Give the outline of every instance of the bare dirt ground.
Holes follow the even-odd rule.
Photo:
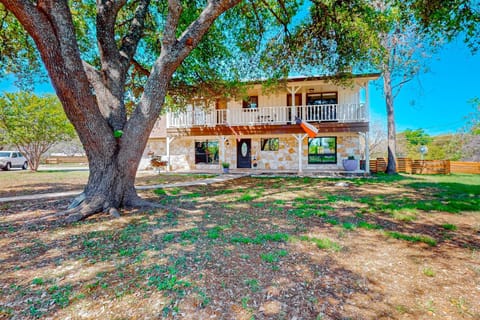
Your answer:
[[[67,170],[58,171],[40,171],[36,172],[15,170],[6,172],[0,170],[0,197],[11,197],[21,195],[39,194],[65,191],[82,190],[88,180],[88,171],[84,170]],[[153,171],[144,171],[137,174],[136,185],[149,185],[182,182],[192,181],[209,177],[214,175],[194,174],[182,174],[168,173],[158,174]]]
[[[99,215],[81,223],[61,226],[54,221],[28,228],[23,225],[30,220],[65,208],[69,199],[1,204],[0,229],[0,318],[107,319],[463,319],[480,319],[480,179],[476,176],[423,177],[419,176],[403,176],[396,178],[345,180],[302,178],[244,178],[206,186],[175,188],[146,192],[142,195],[158,202],[170,209],[141,212],[124,212],[120,219]]]

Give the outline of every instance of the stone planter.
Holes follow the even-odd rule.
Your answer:
[[[354,159],[343,159],[342,162],[343,166],[346,171],[353,171],[358,170],[358,160]]]

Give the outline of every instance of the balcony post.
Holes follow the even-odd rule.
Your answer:
[[[298,86],[294,86],[290,87],[287,87],[287,91],[291,94],[291,99],[292,103],[291,108],[291,120],[290,118],[291,123],[295,123],[296,114],[295,95],[300,89],[302,87]]]

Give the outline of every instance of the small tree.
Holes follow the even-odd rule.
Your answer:
[[[405,139],[406,139],[408,154],[409,157],[418,157],[420,153],[419,150],[420,147],[429,145],[433,141],[432,137],[422,129],[410,130],[412,129],[406,129],[404,132]]]
[[[31,93],[25,92],[8,93],[0,98],[0,127],[5,133],[4,138],[7,143],[13,145],[24,154],[32,171],[36,171],[39,165],[41,155],[43,154],[58,141],[73,138],[75,135],[73,127],[66,118],[60,103],[54,95],[37,96]]]

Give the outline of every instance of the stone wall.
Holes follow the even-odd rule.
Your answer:
[[[176,137],[170,145],[170,170],[174,171],[195,170],[221,170],[221,163],[224,161],[229,162],[232,168],[237,168],[237,139],[233,136],[227,136],[223,137],[216,136],[212,137]],[[297,141],[295,137],[291,135],[273,135],[271,136],[246,136],[241,138],[247,139],[251,139],[251,146],[252,164],[256,163],[256,167],[252,166],[252,170],[272,170],[276,171],[291,170],[298,170],[298,159],[297,154],[298,150]],[[324,171],[333,170],[343,170],[342,164],[342,160],[352,155],[357,159],[360,159],[361,153],[359,139],[359,135],[352,133],[340,133],[336,134],[330,133],[321,134],[320,132],[319,136],[337,136],[337,164],[324,164],[308,165],[308,138],[304,138],[302,142],[302,168],[310,170],[320,170]],[[219,164],[195,164],[195,141],[204,141],[206,140],[219,142]],[[148,142],[147,149],[153,151],[156,156],[166,156],[166,141],[153,140]],[[261,151],[261,138],[279,138],[279,147],[278,151]]]

